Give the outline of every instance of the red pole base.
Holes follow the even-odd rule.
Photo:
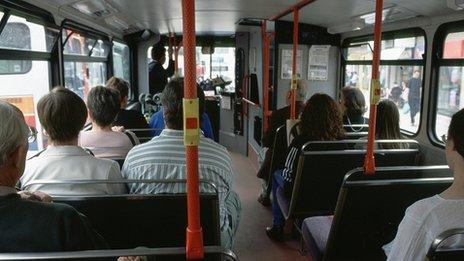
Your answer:
[[[186,258],[189,260],[197,260],[202,259],[204,258],[203,239],[202,228],[196,229],[191,229],[187,227],[186,232]]]

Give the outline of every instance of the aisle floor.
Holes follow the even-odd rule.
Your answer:
[[[272,241],[265,235],[265,228],[272,223],[272,216],[270,207],[265,207],[256,201],[260,191],[260,181],[256,176],[256,170],[246,156],[236,153],[231,153],[232,159],[237,175],[234,182],[234,190],[239,194],[242,204],[242,215],[235,242],[234,250],[241,260],[247,261],[252,260],[310,260],[308,256],[301,256],[299,253],[299,241],[294,239],[288,239],[282,243]]]

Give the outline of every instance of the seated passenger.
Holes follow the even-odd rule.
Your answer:
[[[100,86],[98,86],[90,90],[87,99],[87,105],[89,113],[89,116],[92,122],[92,130],[86,131],[80,133],[79,142],[80,146],[89,148],[93,152],[96,157],[105,158],[111,157],[116,158],[124,158],[132,147],[139,143],[138,139],[135,134],[129,131],[121,132],[112,130],[112,125],[120,109],[120,100],[118,91]]]
[[[82,185],[75,184],[61,185],[30,185],[31,182],[38,180],[120,180],[122,179],[118,163],[114,161],[106,159],[99,159],[91,155],[81,147],[77,146],[79,133],[84,126],[87,116],[87,109],[82,99],[73,92],[63,87],[56,87],[49,93],[40,99],[37,106],[38,115],[40,122],[45,130],[48,137],[48,147],[31,158],[27,161],[24,175],[20,178],[22,188],[30,190],[40,190],[52,195],[88,195],[111,194],[122,194],[126,193],[126,189],[124,185],[116,184],[104,184]]]
[[[122,171],[124,179],[186,179],[186,172],[185,151],[183,137],[183,108],[182,104],[183,92],[183,79],[179,78],[169,81],[162,93],[162,105],[166,127],[159,136],[148,142],[135,147],[128,153]],[[240,218],[241,204],[237,194],[232,189],[232,184],[234,177],[234,173],[230,156],[225,148],[200,134],[199,148],[199,178],[213,182],[217,187],[219,191],[220,222],[221,232],[221,242],[224,247],[232,247],[233,242]],[[140,194],[177,193],[185,193],[185,184],[133,184],[129,186],[130,193]],[[214,192],[211,187],[206,184],[200,184],[201,192]]]
[[[147,122],[141,112],[136,110],[130,110],[126,109],[128,101],[129,87],[129,83],[123,79],[115,77],[111,77],[106,83],[106,87],[114,89],[119,91],[120,97],[120,109],[114,122],[113,121],[113,126],[121,126],[125,129],[145,129],[149,128]],[[133,131],[139,138],[142,137],[148,139],[152,137],[150,131]]]
[[[343,114],[343,124],[347,125],[368,124],[368,119],[363,116],[367,109],[364,95],[363,94],[360,89],[353,87],[346,86],[341,89],[341,93],[340,102]],[[367,132],[369,127],[353,127],[349,126],[344,128],[346,132]]]
[[[300,127],[300,135],[294,138],[287,151],[287,156],[283,170],[278,170],[273,174],[272,189],[273,200],[272,203],[273,226],[266,228],[267,235],[271,238],[279,241],[283,241],[283,227],[285,221],[276,199],[276,194],[278,187],[282,187],[286,193],[287,198],[291,198],[291,194],[294,179],[297,169],[299,156],[301,152],[301,146],[310,141],[326,141],[343,139],[345,134],[343,129],[342,116],[339,107],[331,97],[326,94],[317,93],[313,95],[307,102],[301,116]]]
[[[269,119],[269,126],[264,135],[262,142],[263,142],[263,146],[268,148],[265,155],[264,160],[257,174],[258,178],[263,179],[265,184],[257,201],[266,206],[270,204],[269,192],[270,190],[267,186],[267,182],[270,177],[270,169],[274,141],[276,132],[279,127],[286,124],[286,120],[290,118],[291,106],[291,93],[290,89],[287,93],[287,106],[274,111],[272,113]],[[296,98],[295,96],[296,104],[296,114],[299,115],[304,107],[304,103],[306,99],[306,87],[301,80],[297,83]],[[285,160],[285,149],[280,149],[280,146],[275,152],[276,154],[274,158],[277,159],[277,167],[283,168],[283,160]]]
[[[211,122],[208,115],[205,111],[205,97],[204,93],[202,89],[198,88],[198,94],[201,118],[200,119],[200,128],[203,133],[204,137],[214,140],[214,135]],[[155,129],[151,132],[153,136],[159,136],[165,127],[165,125],[163,109],[161,108],[158,112],[154,113],[150,120],[150,128]]]
[[[418,201],[407,208],[405,215],[399,226],[395,239],[389,244],[383,247],[389,260],[424,260],[427,252],[434,239],[441,233],[450,229],[464,227],[464,135],[464,109],[462,109],[453,116],[448,131],[448,138],[446,142],[446,159],[454,177],[454,181],[450,187],[438,195]]]
[[[99,249],[108,248],[103,238],[94,231],[85,217],[68,205],[40,202],[22,199],[15,187],[24,170],[28,145],[28,138],[31,134],[22,114],[19,109],[8,103],[0,101],[0,157],[0,253],[11,252],[33,252],[56,251],[73,251]]]
[[[376,127],[375,140],[386,140],[405,139],[401,133],[399,124],[400,122],[399,112],[397,107],[393,101],[387,100],[381,100],[377,106]],[[376,145],[376,149],[403,149],[408,148],[408,145],[404,143],[381,143]],[[359,149],[363,149],[368,145],[364,144],[360,144],[355,147]],[[367,137],[363,137],[362,139],[367,139]]]

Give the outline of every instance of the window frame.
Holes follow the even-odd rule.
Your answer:
[[[423,88],[424,90],[426,78],[425,76],[427,61],[426,56],[428,48],[427,34],[426,34],[425,30],[419,27],[413,27],[404,29],[382,32],[381,40],[387,40],[410,37],[416,37],[420,36],[424,37],[424,52],[421,59],[412,59],[390,60],[380,60],[379,66],[422,66],[422,78]],[[372,60],[346,60],[343,53],[345,49],[351,45],[349,44],[364,41],[372,41],[374,34],[362,35],[364,36],[351,37],[344,39],[342,43],[340,52],[341,54],[340,89],[345,86],[346,68],[347,65],[372,65]],[[417,132],[413,133],[400,128],[401,132],[408,137],[413,138],[419,136],[420,130],[424,122],[419,118],[419,122]],[[424,91],[422,91],[421,98],[420,110],[419,112],[421,116],[424,112],[423,110],[424,102]],[[367,104],[371,102],[366,99]]]
[[[450,33],[460,32],[464,32],[464,20],[443,23],[436,29],[433,40],[432,58],[431,65],[432,63],[430,82],[431,82],[429,104],[428,119],[427,134],[432,144],[437,147],[445,148],[445,144],[436,134],[435,130],[438,111],[438,95],[439,91],[440,69],[441,67],[454,66],[464,67],[464,58],[458,59],[443,59],[445,40]]]

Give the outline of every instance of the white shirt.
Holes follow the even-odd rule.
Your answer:
[[[387,260],[401,260],[405,261],[414,260],[423,261],[429,248],[434,239],[441,233],[450,229],[464,227],[464,199],[452,200],[443,198],[436,194],[435,196],[417,201],[407,209],[405,215],[398,228],[398,231],[394,240],[383,247],[388,258]]]
[[[126,189],[124,184],[99,184],[85,185],[81,184],[55,185],[29,185],[29,183],[35,180],[121,180],[122,178],[118,164],[114,161],[105,159],[99,159],[89,154],[83,149],[77,146],[50,146],[39,155],[30,159],[26,163],[26,167],[23,175],[20,180],[22,189],[34,191],[39,190],[51,195],[91,195],[114,194],[126,194]]]
[[[125,158],[128,152],[132,149],[134,145],[128,136],[129,134],[137,145],[139,141],[135,134],[131,132],[124,133],[115,131],[82,131],[79,136],[79,146],[85,147],[90,149],[96,157],[103,158]]]

